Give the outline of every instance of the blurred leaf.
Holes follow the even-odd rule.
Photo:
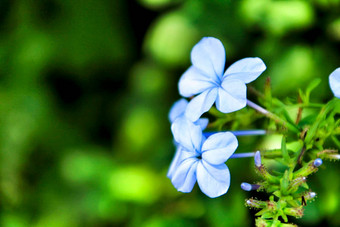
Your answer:
[[[189,64],[190,56],[190,51],[194,44],[197,40],[197,32],[195,28],[188,20],[185,16],[178,12],[174,12],[165,15],[158,19],[148,32],[144,42],[144,49],[146,53],[151,55],[154,59],[163,64],[167,66],[185,66]]]
[[[159,186],[158,180],[153,171],[143,167],[136,166],[126,167],[120,168],[112,172],[109,181],[109,186],[111,190],[112,194],[116,199],[124,201],[128,201],[138,203],[152,203],[159,198],[161,192]]]
[[[184,0],[138,0],[142,5],[148,8],[156,10],[163,9],[170,6],[174,5],[174,4],[182,2]]]

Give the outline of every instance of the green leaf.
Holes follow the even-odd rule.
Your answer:
[[[310,83],[306,89],[306,95],[307,103],[309,103],[309,101],[310,93],[321,83],[321,79],[319,78],[314,79],[311,83]]]
[[[297,140],[299,141],[294,141],[290,143],[287,143],[286,146],[289,151],[293,151],[295,153],[301,151],[301,150],[303,146],[303,141],[301,140]]]
[[[305,182],[301,184],[302,187],[306,189],[309,189],[309,187],[307,183]]]
[[[281,190],[282,195],[287,195],[288,191],[289,181],[289,172],[290,171],[286,170],[282,179],[280,180]]]
[[[267,212],[268,213],[264,213],[262,216],[262,218],[269,219],[269,218],[273,218],[275,215],[271,213]]]
[[[286,163],[290,163],[290,155],[289,157],[288,151],[286,145],[286,137],[284,136],[282,136],[281,146],[282,154],[283,158]]]

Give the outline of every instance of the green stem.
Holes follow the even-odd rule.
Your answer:
[[[300,133],[300,130],[294,125],[284,120],[278,116],[269,111],[254,103],[249,100],[247,100],[247,105],[251,107],[259,112],[263,114],[267,117],[273,120],[283,126],[288,128],[290,130],[296,133]]]

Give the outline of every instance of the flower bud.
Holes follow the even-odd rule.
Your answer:
[[[315,159],[313,164],[315,168],[316,166],[316,168],[320,166],[321,166],[323,162],[322,159],[318,158],[316,159]]]
[[[304,211],[302,207],[297,207],[299,208],[286,208],[283,210],[286,215],[288,215],[293,216],[297,218],[301,218],[303,215],[303,211]]]
[[[316,159],[311,161],[306,165],[305,165],[294,173],[294,178],[300,177],[307,176],[317,171],[319,166],[321,166],[323,161],[319,158]]]
[[[329,159],[334,160],[340,160],[340,154],[330,154],[328,155]]]
[[[304,177],[299,177],[290,182],[288,189],[289,192],[294,192],[298,190],[299,186],[300,186],[304,183],[305,183],[307,178],[303,176]]]
[[[260,185],[255,184],[251,184],[244,182],[241,184],[241,188],[245,191],[258,190],[256,189],[260,188]]]
[[[261,160],[261,156],[260,151],[256,151],[254,158],[255,166],[258,168],[260,168],[262,164]]]
[[[267,207],[267,202],[253,199],[252,198],[247,200],[246,201],[246,206],[254,208],[263,208]]]
[[[314,198],[316,195],[316,193],[314,192],[309,192],[309,194],[310,198]]]
[[[309,192],[305,195],[305,199],[307,200],[311,200],[315,198],[317,194],[314,192]]]
[[[322,159],[325,159],[337,161],[340,160],[340,155],[338,154],[338,150],[325,149],[325,150],[321,151],[317,154],[317,158],[318,157]]]
[[[252,188],[251,184],[243,182],[242,184],[241,182],[241,188],[245,191],[251,191],[252,189]]]

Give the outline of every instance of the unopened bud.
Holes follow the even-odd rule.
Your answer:
[[[328,155],[329,158],[333,160],[340,160],[340,154],[332,154]]]
[[[340,155],[338,154],[338,150],[324,149],[326,150],[320,151],[321,152],[317,153],[317,157],[323,159],[336,160],[340,160]]]
[[[315,192],[311,192],[309,193],[310,197],[310,198],[314,198],[316,195],[316,193]]]
[[[316,159],[311,161],[306,165],[305,165],[294,173],[294,178],[300,177],[307,176],[311,174],[316,172],[317,171],[319,166],[321,166],[323,162],[322,159],[318,158]]]
[[[297,218],[301,218],[303,215],[303,211],[304,211],[302,207],[298,207],[300,208],[286,208],[284,209],[284,213],[287,215],[293,216]]]
[[[253,199],[250,199],[246,200],[246,206],[248,206],[254,208],[265,208],[267,205],[267,203],[263,201]]]
[[[306,182],[306,180],[307,178],[303,176],[304,177],[299,177],[290,182],[289,186],[288,188],[289,192],[294,192],[298,190],[299,186]]]
[[[318,158],[316,160],[315,158],[313,165],[315,166],[313,167],[318,167],[322,165],[323,162],[322,159]]]
[[[254,158],[255,166],[259,168],[260,168],[262,164],[261,160],[261,156],[260,151],[256,151]]]
[[[314,192],[309,192],[305,195],[305,199],[308,200],[310,200],[315,198],[317,194]]]
[[[241,188],[245,191],[257,190],[259,187],[260,189],[260,185],[255,184],[251,184],[244,182],[242,183],[241,184]]]

